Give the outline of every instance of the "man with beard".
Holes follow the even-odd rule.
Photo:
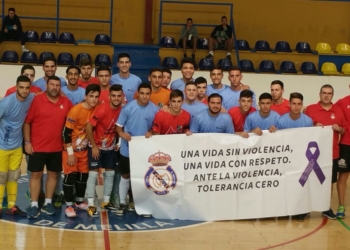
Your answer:
[[[222,103],[222,97],[216,93],[212,93],[208,98],[208,108],[199,112],[199,113],[195,115],[190,124],[190,131],[185,134],[200,133],[225,133],[232,134],[234,133],[234,129],[231,117],[225,113],[221,113]]]
[[[278,119],[280,117],[278,113],[270,109],[272,101],[272,96],[268,93],[264,93],[259,96],[259,104],[260,110],[258,110],[250,114],[246,119],[244,126],[244,131],[250,133],[254,133],[260,136],[262,135],[262,130],[269,130],[269,132],[274,132],[277,130],[276,126],[275,126]]]
[[[78,82],[78,86],[85,89],[88,85],[93,84],[99,84],[98,80],[94,77],[92,75],[93,69],[94,71],[93,65],[90,59],[88,58],[82,58],[79,64],[81,76],[79,78]]]
[[[63,87],[62,86],[62,91],[66,96],[72,103],[74,105],[80,103],[84,100],[85,96],[85,89],[78,86],[78,81],[80,73],[80,69],[76,66],[70,65],[66,70],[66,78],[68,81],[68,85]]]
[[[193,77],[195,69],[194,61],[190,58],[184,58],[183,60],[182,58],[180,69],[181,69],[182,77],[172,82],[170,88],[171,90],[178,89],[182,91],[184,91],[186,83],[192,81],[194,81]]]
[[[2,211],[3,198],[5,193],[5,187],[7,191],[8,207],[6,213],[16,215],[24,216],[27,214],[20,210],[16,203],[18,184],[17,182],[20,177],[21,173],[20,167],[21,165],[23,153],[22,148],[22,142],[23,138],[22,131],[22,127],[27,113],[34,98],[34,94],[30,93],[31,80],[25,76],[18,76],[16,83],[16,92],[0,100],[0,132],[1,136],[0,143],[0,214]]]
[[[278,80],[276,80],[271,83],[271,94],[273,99],[272,100],[271,110],[275,111],[281,115],[288,113],[290,110],[289,100],[283,98],[284,89],[284,85],[282,81]]]
[[[133,99],[134,95],[138,88],[138,87],[141,83],[141,79],[139,77],[135,75],[130,73],[130,68],[132,65],[130,59],[130,57],[128,53],[120,53],[118,56],[118,60],[117,65],[119,69],[119,73],[112,76],[110,80],[112,85],[114,84],[118,84],[122,85],[124,93],[127,103],[128,103],[134,100]]]
[[[198,88],[197,87],[197,83],[189,81],[191,82],[187,82],[185,88],[185,99],[182,105],[182,109],[186,110],[191,115],[191,119],[199,112],[205,109],[207,109],[207,105],[206,105],[201,102],[197,101]]]
[[[57,183],[57,175],[61,173],[62,169],[62,147],[63,143],[62,132],[64,127],[66,116],[73,105],[67,97],[60,96],[61,84],[60,79],[56,76],[48,76],[45,93],[36,96],[30,108],[23,127],[25,144],[25,149],[29,156],[28,169],[32,172],[30,180],[31,201],[31,206],[28,210],[28,218],[36,218],[40,215],[40,211],[49,215],[55,214],[52,204],[52,199]],[[40,184],[45,164],[47,169],[46,192],[46,197],[44,206],[39,211],[38,200],[40,188]]]
[[[152,130],[153,135],[176,134],[180,134],[184,133],[188,131],[191,118],[190,114],[186,111],[181,108],[184,99],[183,92],[179,90],[172,90],[170,94],[170,99],[169,112],[158,112],[155,116],[153,123]]]
[[[57,62],[55,58],[53,57],[48,57],[43,60],[43,64],[42,68],[44,72],[44,77],[40,78],[37,80],[33,82],[33,85],[40,88],[43,91],[45,91],[47,86],[47,81],[50,76],[55,76],[55,75],[57,68]],[[61,85],[61,87],[68,85],[63,77],[59,77]]]

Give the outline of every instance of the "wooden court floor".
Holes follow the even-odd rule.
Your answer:
[[[126,227],[118,232],[114,226],[111,230],[106,226],[96,231],[63,229],[59,227],[35,226],[9,219],[0,221],[0,250],[15,249],[72,249],[76,250],[97,249],[149,249],[153,250],[160,249],[178,249],[182,250],[205,249],[317,249],[350,249],[350,215],[343,220],[328,220],[322,217],[320,213],[314,211],[310,217],[303,222],[299,222],[289,219],[269,219],[234,221],[226,221],[202,223],[184,227],[169,228],[163,225],[153,226],[149,223],[130,224],[129,228],[136,229],[137,225],[144,225],[144,228],[155,228],[158,230],[136,230],[128,231]],[[109,225],[111,221],[116,219],[115,216],[101,212],[101,225]],[[337,194],[335,189],[331,203],[333,210],[337,210]],[[348,190],[346,201],[347,208],[350,203],[350,195]],[[64,219],[69,226],[69,219]],[[83,215],[86,220],[86,212]]]

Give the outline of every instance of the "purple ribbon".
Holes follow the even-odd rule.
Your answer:
[[[317,160],[320,154],[319,148],[317,142],[313,141],[308,143],[308,147],[306,153],[306,157],[309,161],[309,162],[306,168],[302,174],[299,180],[299,183],[303,186],[304,186],[311,172],[314,171],[317,177],[322,185],[325,180],[325,176],[317,162]],[[311,152],[310,148],[316,148],[315,152],[313,153]]]

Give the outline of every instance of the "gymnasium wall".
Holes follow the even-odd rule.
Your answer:
[[[350,94],[349,86],[350,84],[348,77],[336,76],[323,76],[293,75],[260,74],[248,73],[244,73],[242,82],[249,85],[258,97],[262,92],[270,92],[270,83],[274,80],[278,79],[283,81],[285,85],[285,92],[284,96],[288,99],[290,92],[301,92],[304,96],[304,105],[307,105],[318,102],[319,98],[319,91],[321,86],[325,84],[331,84],[335,90],[334,101],[338,100],[338,99]],[[0,89],[0,98],[3,97],[6,91],[9,87],[14,86],[22,66],[18,65],[13,66],[11,65],[0,65],[1,80]],[[196,71],[194,77],[204,76],[210,84],[211,83],[209,75],[209,71]],[[38,79],[44,76],[41,66],[34,66],[36,70],[36,75],[35,79]],[[65,77],[65,73],[66,67],[59,67],[55,75]],[[172,80],[182,77],[181,72],[173,70]],[[225,71],[223,83],[228,84],[227,75]]]
[[[318,42],[329,42],[333,48],[340,42],[350,42],[350,30],[349,26],[350,20],[350,3],[345,2],[294,0],[218,0],[218,2],[234,3],[234,17],[237,37],[246,40],[253,45],[257,40],[266,39],[272,47],[279,40],[287,40],[293,48],[298,41],[308,41],[314,49]],[[112,41],[120,43],[142,43],[144,35],[145,0],[121,1],[114,0],[113,15],[113,34]],[[219,24],[221,15],[229,15],[228,8],[217,6],[181,5],[166,4],[163,13],[164,21],[184,23],[187,17],[192,17],[195,23],[206,23]],[[60,11],[60,16],[66,18],[109,19],[109,12],[110,0],[86,0],[82,1],[60,0],[61,4]],[[56,16],[56,0],[5,0],[5,14],[9,7],[15,7],[18,16],[35,16],[52,17]],[[68,31],[73,32],[77,39],[93,39],[97,33],[109,33],[109,25],[100,23],[62,22],[59,32]],[[55,21],[21,19],[25,30],[36,30],[40,33],[47,30],[55,31]],[[153,27],[152,34],[153,42],[157,43],[160,0],[154,0],[153,8]],[[164,33],[178,38],[180,30],[180,26],[164,26]],[[201,37],[207,37],[212,29],[199,27]],[[210,0],[191,0],[194,2],[214,2]]]

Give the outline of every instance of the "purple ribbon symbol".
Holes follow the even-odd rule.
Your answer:
[[[319,148],[317,142],[311,141],[313,142],[309,142],[308,147],[306,153],[306,157],[309,161],[309,162],[306,168],[302,174],[299,180],[299,183],[303,186],[304,186],[311,172],[314,171],[321,184],[325,181],[325,176],[322,171],[322,170],[319,165],[318,166],[317,160],[320,154]],[[310,148],[316,148],[315,152],[313,153],[311,152]]]

